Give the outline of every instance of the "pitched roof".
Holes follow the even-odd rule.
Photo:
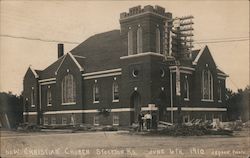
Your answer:
[[[84,63],[85,72],[100,71],[104,69],[112,69],[119,68],[120,66],[120,60],[119,60],[121,56],[125,56],[127,54],[126,47],[125,43],[123,43],[120,35],[120,30],[111,30],[113,31],[106,32],[99,34],[97,34],[89,38],[75,48],[70,51],[73,55],[74,56],[81,56],[86,57],[86,59]],[[79,61],[80,59],[75,58]],[[94,64],[92,63],[96,63],[99,65]]]

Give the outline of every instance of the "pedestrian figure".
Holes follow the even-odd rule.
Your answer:
[[[71,123],[73,126],[74,128],[75,126],[75,116],[73,112],[71,115]]]
[[[147,130],[149,130],[151,126],[151,122],[152,116],[149,111],[148,111],[146,115],[145,114],[146,122]]]
[[[143,130],[143,118],[144,116],[142,112],[140,112],[138,116],[139,129],[137,130],[139,131]]]

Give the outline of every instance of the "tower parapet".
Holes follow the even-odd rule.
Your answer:
[[[126,12],[120,13],[120,20],[126,19],[130,17],[135,17],[133,16],[141,15],[147,13],[152,13],[156,15],[158,15],[167,19],[171,19],[172,18],[172,14],[168,12],[165,12],[165,8],[162,7],[157,5],[154,7],[150,5],[144,6],[144,8],[141,8],[140,4],[139,6],[134,6],[136,7],[129,8],[129,12]]]

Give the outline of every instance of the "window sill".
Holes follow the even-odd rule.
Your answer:
[[[99,126],[99,124],[94,124],[94,126]]]
[[[222,103],[222,100],[218,100],[219,103]]]
[[[99,101],[95,101],[93,102],[94,104],[99,103]]]
[[[114,100],[111,102],[119,102],[119,100]]]
[[[113,124],[113,126],[119,126],[119,124]]]
[[[184,98],[184,101],[190,101],[190,99],[188,98]]]
[[[35,107],[35,105],[31,105],[31,107]]]
[[[63,103],[60,105],[75,105],[77,103],[75,102],[72,102],[68,103]]]
[[[207,102],[214,102],[214,100],[204,99],[203,99],[200,101]]]
[[[47,104],[47,106],[52,106],[52,104]]]

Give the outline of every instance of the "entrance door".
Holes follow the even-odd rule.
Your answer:
[[[159,120],[162,121],[166,121],[167,120],[166,111],[166,100],[167,98],[165,93],[163,92],[161,92],[159,96],[158,103],[159,116]]]
[[[131,103],[131,108],[134,108],[134,114],[132,120],[132,122],[138,122],[138,116],[141,110],[141,98],[139,93],[138,92],[134,92],[131,96],[130,105]]]

